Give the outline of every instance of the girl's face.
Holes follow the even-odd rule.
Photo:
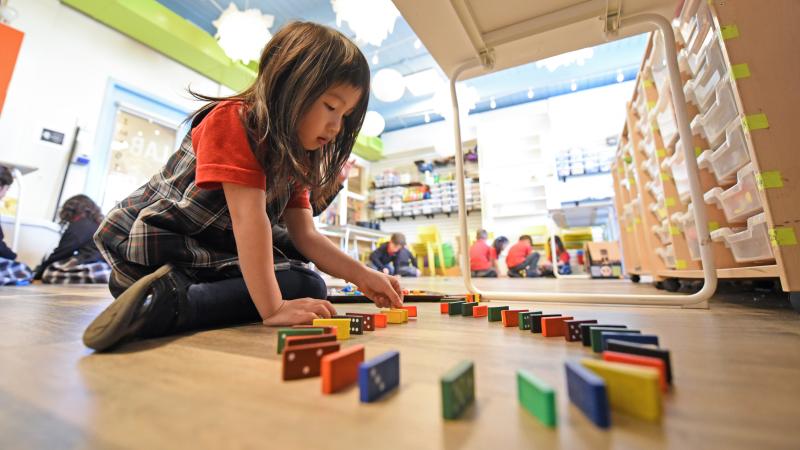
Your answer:
[[[358,103],[362,94],[361,89],[351,85],[341,84],[327,89],[311,106],[301,118],[298,131],[299,140],[304,149],[313,151],[322,147],[336,138],[343,126],[344,118],[350,114]]]

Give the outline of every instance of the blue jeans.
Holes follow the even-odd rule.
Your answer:
[[[526,257],[526,258],[523,262],[508,269],[508,273],[509,277],[522,277],[522,270],[525,270],[526,277],[531,278],[540,276],[540,274],[537,267],[540,256],[538,252],[533,252]]]

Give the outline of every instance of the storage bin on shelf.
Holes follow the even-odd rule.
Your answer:
[[[698,57],[694,72],[694,78],[687,81],[684,87],[684,92],[688,100],[697,105],[700,112],[706,112],[710,107],[714,99],[715,88],[728,72],[720,45],[718,39],[712,39],[705,46]],[[692,59],[690,56],[689,61],[689,65],[692,69]]]
[[[659,238],[660,242],[664,245],[671,243],[670,233],[669,222],[668,220],[663,220],[660,225],[653,225],[652,228],[653,233]]]
[[[654,216],[660,221],[661,221],[667,218],[668,214],[664,195],[660,193],[656,198],[656,202],[654,202],[649,205],[649,209]]]
[[[671,94],[667,88],[663,94],[659,93],[659,99],[653,112],[665,147],[671,148],[678,136],[678,130],[670,96]]]
[[[750,162],[750,158],[745,137],[743,128],[740,122],[733,120],[728,126],[725,131],[725,139],[715,150],[704,150],[698,158],[698,166],[702,168],[710,169],[714,174],[718,183],[722,185],[727,185],[736,181],[735,173],[746,164]]]
[[[747,219],[747,228],[743,229],[733,229],[726,227],[720,228],[710,233],[712,240],[719,242],[724,242],[733,254],[734,258],[737,262],[746,262],[765,261],[774,259],[774,255],[769,236],[766,218],[766,214],[762,212]]]
[[[667,245],[663,247],[659,247],[655,249],[656,254],[659,256],[664,263],[666,267],[671,268],[675,268],[676,264],[676,260],[674,252],[674,249],[672,245]]]
[[[651,193],[654,198],[658,198],[659,196],[663,196],[663,192],[662,192],[660,183],[655,180],[651,180],[644,184],[646,190]]]
[[[737,180],[736,184],[725,190],[719,187],[715,187],[704,194],[704,199],[707,204],[715,204],[724,212],[726,219],[729,223],[741,223],[749,217],[763,210],[763,207],[760,194],[757,187],[754,168],[752,163],[748,163],[737,172]]]
[[[654,155],[647,159],[644,164],[644,168],[646,172],[650,177],[651,179],[655,180],[659,179],[660,173],[659,165],[658,160]]]
[[[714,28],[713,18],[707,4],[701,1],[696,3],[686,2],[684,5],[697,6],[696,11],[691,14],[686,22],[686,26],[681,28],[681,34],[684,39],[686,51],[691,55],[698,53],[703,44],[709,40],[715,38],[714,33],[710,33]]]
[[[738,120],[739,112],[735,102],[733,91],[733,87],[729,79],[723,79],[716,87],[714,101],[705,113],[697,115],[691,122],[691,129],[694,134],[699,135],[706,139],[711,146],[717,146],[721,144],[725,136],[724,132],[726,128],[734,119]]]
[[[644,138],[640,142],[640,147],[644,154],[651,157],[657,153],[656,150],[655,140],[651,132],[644,133]]]
[[[672,221],[683,234],[687,243],[688,248],[691,259],[697,261],[701,260],[700,247],[694,216],[693,206],[690,202],[686,212],[680,212],[674,213],[671,217]]]
[[[686,160],[684,155],[684,151],[680,146],[680,140],[673,154],[665,159],[662,164],[662,170],[667,171],[667,170],[671,171],[672,176],[679,198],[682,203],[687,203],[690,198],[690,192],[688,172],[686,165]]]

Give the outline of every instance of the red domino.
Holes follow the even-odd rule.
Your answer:
[[[479,306],[474,306],[473,309],[473,317],[486,317],[488,314],[488,305],[481,305]]]
[[[668,388],[668,384],[666,380],[666,369],[663,360],[658,358],[643,356],[611,351],[604,351],[602,354],[604,360],[607,361],[624,363],[642,366],[653,367],[657,369],[659,373],[660,386],[662,391],[666,392]]]
[[[327,342],[335,342],[337,341],[335,332],[332,334],[327,333],[319,335],[312,335],[290,336],[286,336],[284,346],[284,350],[289,347]]]
[[[283,380],[288,380],[314,377],[320,375],[320,362],[322,357],[327,354],[339,351],[340,345],[336,342],[323,342],[323,343],[304,345],[287,348],[283,352],[282,363],[282,376]]]
[[[442,302],[444,303],[440,303],[440,313],[443,314],[448,314],[449,310],[449,302]]]
[[[332,334],[336,335],[337,333],[337,328],[333,326],[323,326],[303,325],[295,325],[291,328],[322,328],[326,330],[322,333],[325,334]]]
[[[501,317],[502,323],[504,327],[518,327],[519,313],[529,311],[526,309],[521,309],[519,310],[505,310],[501,311]]]
[[[542,318],[542,335],[545,337],[556,337],[558,336],[563,337],[566,333],[566,326],[564,322],[567,320],[571,320],[574,318],[570,316],[560,316],[558,317],[548,317]]]
[[[324,355],[321,360],[321,366],[322,392],[325,394],[330,394],[341,390],[357,382],[358,376],[358,367],[364,360],[364,345],[356,345],[334,353]]]
[[[377,328],[386,328],[387,324],[388,318],[386,314],[378,313],[379,314],[374,314],[374,320],[376,329]]]
[[[408,317],[417,317],[417,306],[401,306],[400,310],[401,309],[404,309],[408,311]]]

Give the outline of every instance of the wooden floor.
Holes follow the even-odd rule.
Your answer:
[[[780,302],[750,293],[735,293],[713,300],[711,310],[545,305],[540,309],[624,324],[658,334],[672,353],[676,386],[665,398],[664,419],[657,425],[614,413],[610,431],[598,431],[567,399],[563,363],[568,358],[593,357],[585,347],[556,338],[550,339],[480,320],[439,315],[437,304],[421,304],[419,320],[355,337],[344,345],[365,344],[368,359],[392,348],[401,351],[401,388],[378,404],[360,405],[356,388],[333,396],[322,396],[319,378],[281,383],[280,362],[275,350],[275,329],[253,325],[132,344],[113,354],[93,354],[80,343],[81,331],[111,299],[104,287],[54,287],[40,286],[0,288],[0,449],[55,448],[213,448],[336,449],[387,448],[425,449],[590,448],[726,448],[800,448],[800,316]],[[441,418],[439,375],[464,358],[476,363],[477,403],[463,420],[445,423]],[[554,431],[543,427],[517,404],[515,370],[528,369],[556,387],[559,425]],[[529,280],[487,280],[481,285],[520,289],[598,290],[650,292],[652,287],[624,282]],[[419,279],[406,285],[457,293],[462,290],[456,279]],[[338,311],[368,311],[369,305],[342,305]]]

